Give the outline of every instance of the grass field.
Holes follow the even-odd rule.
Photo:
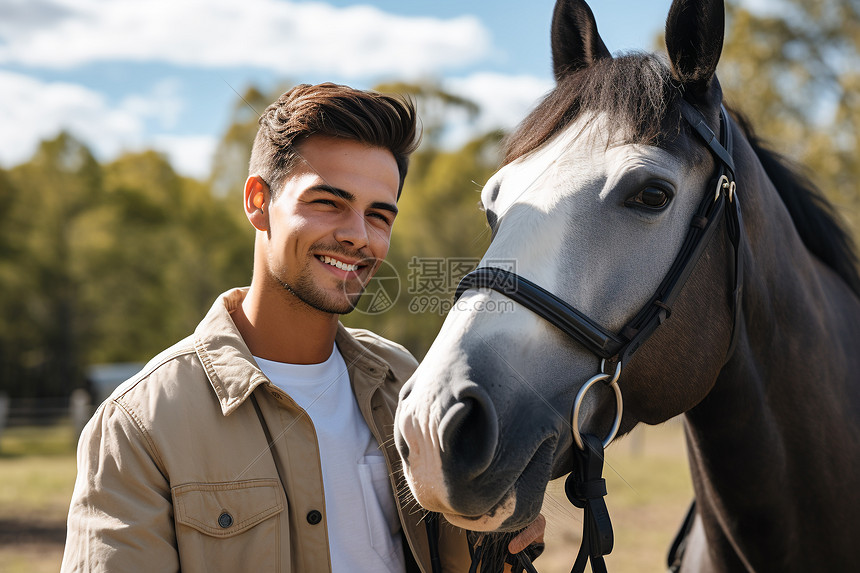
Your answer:
[[[641,427],[607,448],[604,473],[607,483],[606,501],[614,529],[615,540],[613,552],[605,558],[609,573],[645,573],[665,571],[668,550],[685,515],[693,495],[683,438],[683,428],[679,418],[657,427]],[[566,498],[564,491],[564,478],[550,483],[543,510],[547,520],[546,551],[535,563],[541,573],[568,573],[578,552],[582,525],[582,511],[573,507]]]
[[[610,447],[606,455],[607,503],[615,531],[615,548],[606,561],[610,573],[665,572],[665,555],[692,497],[680,421],[674,420],[658,427],[644,427]],[[71,427],[60,426],[52,428],[9,428],[0,438],[0,571],[7,573],[38,573],[58,571],[65,537],[65,518],[75,478],[74,437]],[[547,518],[546,552],[535,564],[541,573],[565,573],[569,571],[578,549],[582,522],[581,511],[572,507],[564,496],[563,479],[550,483],[543,511]]]
[[[7,573],[45,573],[59,571],[65,535],[65,519],[76,473],[74,432],[71,426],[8,428],[0,438],[0,571]]]

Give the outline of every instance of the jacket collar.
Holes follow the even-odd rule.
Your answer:
[[[205,370],[211,385],[219,401],[223,415],[227,416],[237,409],[260,384],[272,384],[259,368],[230,315],[242,302],[248,291],[248,287],[232,289],[220,295],[196,329],[193,337],[195,350]],[[355,394],[361,404],[366,394],[373,391],[384,380],[390,366],[369,348],[357,342],[343,325],[339,324],[335,339],[337,345],[344,359]]]

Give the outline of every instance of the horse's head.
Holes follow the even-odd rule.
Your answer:
[[[674,1],[665,29],[670,64],[646,53],[613,58],[600,38],[590,9],[582,1],[558,0],[553,21],[552,50],[557,86],[510,138],[505,166],[484,186],[482,200],[494,238],[480,266],[514,264],[516,273],[553,293],[609,331],[620,331],[654,294],[675,259],[715,169],[713,158],[681,118],[681,98],[695,105],[717,133],[721,93],[714,75],[723,40],[723,2]],[[571,471],[573,441],[570,421],[574,397],[585,382],[598,372],[600,362],[593,353],[544,320],[495,291],[470,288],[458,301],[420,367],[404,388],[396,417],[395,438],[412,493],[423,507],[443,513],[450,523],[474,530],[512,530],[527,524],[539,512],[547,481]],[[671,317],[624,366],[619,383],[625,403],[621,434],[640,422],[658,423],[691,408],[708,393],[723,363],[731,333],[730,258],[723,238],[711,241],[672,309]],[[581,431],[605,437],[613,423],[617,405],[612,390],[598,386],[586,394],[578,416]]]

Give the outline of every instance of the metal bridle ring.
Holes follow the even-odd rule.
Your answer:
[[[617,382],[621,372],[621,362],[617,363],[614,375],[610,375],[602,372],[606,360],[601,360],[601,373],[594,376],[585,383],[579,390],[574,403],[572,418],[572,426],[574,441],[580,450],[584,450],[585,447],[580,434],[578,422],[579,418],[579,411],[584,397],[588,390],[597,382],[602,381],[611,380],[606,384],[613,388],[616,396],[617,410],[616,417],[612,427],[609,433],[602,443],[605,449],[612,441],[616,435],[619,429],[621,421],[623,409],[623,404],[621,390]]]
[[[719,198],[720,194],[725,190],[727,197],[729,192],[730,186],[734,183],[730,183],[729,179],[726,175],[722,175],[717,182],[714,200],[715,203]]]

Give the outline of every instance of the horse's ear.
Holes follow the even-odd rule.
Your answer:
[[[594,61],[601,58],[612,58],[611,54],[600,37],[597,28],[594,16],[588,5],[583,0],[558,0],[554,10],[551,32],[551,39],[554,74],[557,82],[570,72],[587,67]]]
[[[666,44],[673,76],[684,88],[686,92],[696,96],[703,96],[711,85],[722,50],[724,35],[725,17],[723,0],[674,0],[666,22]]]

